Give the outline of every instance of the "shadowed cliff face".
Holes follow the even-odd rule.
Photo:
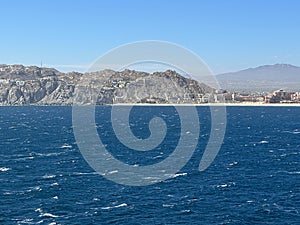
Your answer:
[[[174,71],[168,70],[164,72],[157,72],[152,74],[130,70],[126,70],[119,72],[108,70],[84,74],[75,72],[67,73],[62,73],[54,69],[48,68],[41,68],[33,66],[27,67],[20,65],[0,65],[0,105],[72,105],[97,104],[101,105],[105,104],[122,103],[199,103],[203,101],[204,95],[214,92],[214,89],[197,81],[184,77]]]

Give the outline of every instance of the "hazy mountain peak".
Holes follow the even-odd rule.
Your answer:
[[[259,90],[270,91],[281,88],[288,89],[299,89],[300,85],[300,67],[295,66],[290,64],[277,63],[272,65],[264,65],[235,72],[231,72],[218,75],[216,76],[220,82],[222,87],[229,90],[250,90],[254,91]]]
[[[294,80],[299,80],[300,82],[300,67],[295,66],[290,64],[282,64],[276,63],[278,64],[268,65],[264,65],[253,68],[250,68],[239,71],[226,73],[217,75],[219,79],[240,80],[270,80],[281,81],[281,80],[285,81],[289,80],[293,81]]]

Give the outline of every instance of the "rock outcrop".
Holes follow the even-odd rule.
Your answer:
[[[119,72],[108,70],[90,73],[79,73],[77,72],[63,73],[51,68],[41,68],[34,66],[27,67],[20,65],[0,65],[0,105],[69,105],[100,104],[98,105],[121,103],[198,103],[205,102],[214,91],[214,89],[197,81],[182,76],[174,71],[168,70],[164,72],[147,73],[130,70],[126,70]]]

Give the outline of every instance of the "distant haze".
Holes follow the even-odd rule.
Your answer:
[[[220,84],[223,89],[238,91],[272,91],[278,89],[295,90],[299,91],[300,87],[300,67],[295,66],[288,64],[276,64],[272,65],[268,65],[260,66],[255,68],[251,68],[235,72],[226,73],[217,75],[217,78]]]

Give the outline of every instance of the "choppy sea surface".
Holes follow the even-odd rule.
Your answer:
[[[210,134],[210,111],[208,107],[198,107],[200,126],[199,144],[190,161],[171,179],[153,185],[137,187],[120,185],[106,179],[95,172],[84,159],[77,146],[72,127],[72,107],[0,107],[0,224],[208,224],[300,224],[300,107],[227,107],[227,128],[222,147],[212,165],[203,172],[198,172],[198,166]],[[153,116],[159,116],[166,120],[169,129],[163,145],[155,151],[136,155],[129,150],[125,150],[114,135],[109,122],[110,107],[97,107],[96,114],[97,129],[100,137],[114,155],[120,160],[130,164],[138,163],[148,165],[167,158],[180,135],[180,124],[173,107],[156,107],[147,108],[139,107],[133,110],[131,116],[133,133],[142,138],[149,136],[147,120]]]

